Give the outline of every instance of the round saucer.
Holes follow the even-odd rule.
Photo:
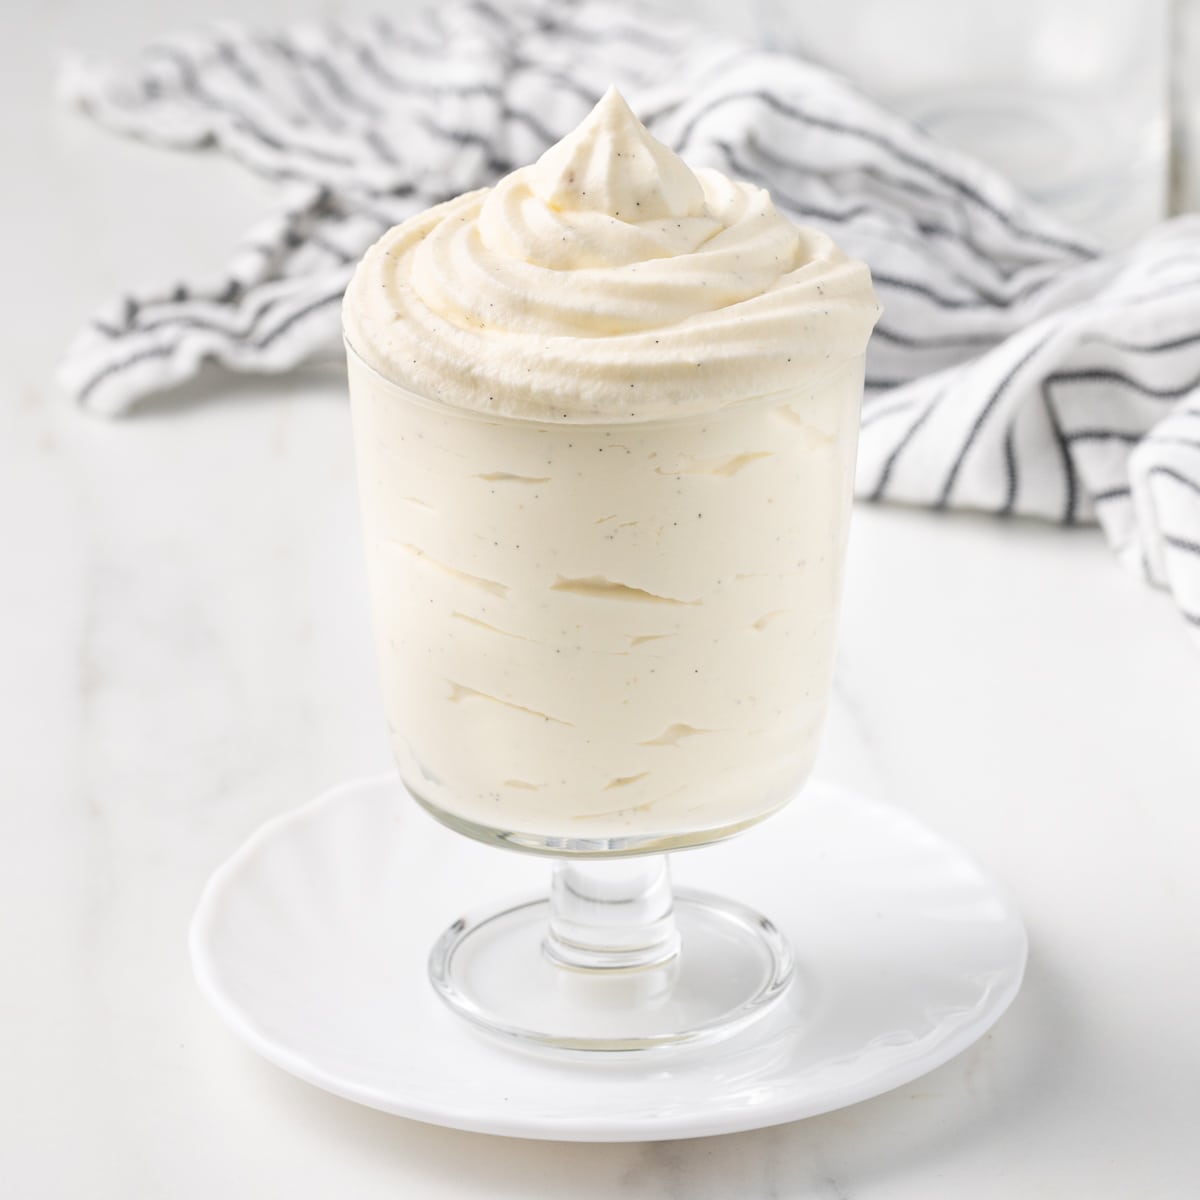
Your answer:
[[[798,975],[783,1000],[745,1031],[717,1045],[612,1056],[554,1057],[520,1050],[481,1034],[442,1004],[427,979],[427,958],[435,940],[466,909],[494,903],[509,892],[544,893],[550,879],[547,861],[474,843],[437,825],[409,798],[395,776],[347,783],[262,827],[210,878],[190,929],[192,961],[200,986],[226,1023],[258,1053],[288,1071],[335,1094],[390,1113],[465,1130],[522,1137],[579,1141],[660,1140],[742,1131],[823,1113],[900,1086],[944,1063],[986,1032],[1010,1003],[1020,986],[1028,944],[1020,918],[1005,895],[959,850],[903,813],[819,783],[756,829],[720,844],[671,856],[676,881],[718,891],[767,913],[794,947]]]

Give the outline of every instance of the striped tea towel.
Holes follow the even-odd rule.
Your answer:
[[[1200,640],[1200,217],[1168,222],[1126,252],[1104,257],[982,166],[938,144],[836,76],[799,59],[720,40],[600,0],[470,0],[431,9],[413,23],[377,18],[267,32],[238,27],[163,39],[119,72],[75,62],[64,71],[63,90],[72,101],[114,130],[176,149],[215,146],[281,186],[279,211],[250,234],[218,277],[121,297],[100,312],[67,352],[61,378],[82,405],[98,413],[123,414],[142,396],[171,387],[211,359],[239,371],[281,371],[338,342],[339,298],[360,254],[388,225],[532,160],[576,124],[614,82],[656,134],[690,160],[766,186],[793,218],[825,228],[847,251],[869,262],[885,311],[869,353],[858,488],[869,499],[1033,516],[1069,524],[1098,521],[1120,558],[1171,592]]]

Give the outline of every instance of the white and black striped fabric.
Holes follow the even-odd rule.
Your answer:
[[[207,359],[239,371],[278,372],[337,344],[340,297],[358,256],[384,229],[424,207],[497,179],[571,130],[608,86],[615,82],[654,132],[690,160],[769,187],[782,210],[830,232],[845,249],[870,263],[885,312],[869,351],[858,491],[869,499],[1039,517],[1067,524],[1098,521],[1120,557],[1170,592],[1200,639],[1200,218],[1169,222],[1126,252],[1107,257],[1029,203],[989,170],[937,144],[841,79],[809,63],[703,35],[600,0],[469,0],[431,9],[416,23],[374,20],[263,32],[237,27],[161,40],[123,71],[72,63],[63,73],[68,98],[114,130],[177,149],[213,145],[281,186],[280,211],[252,232],[218,277],[124,296],[102,311],[69,349],[61,373],[65,386],[91,411],[114,415],[190,376]]]

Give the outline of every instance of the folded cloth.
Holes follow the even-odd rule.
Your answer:
[[[122,297],[101,311],[69,349],[60,376],[82,406],[112,416],[190,376],[208,359],[239,371],[277,372],[338,343],[338,302],[359,255],[385,228],[430,205],[486,183],[533,158],[576,125],[606,88],[615,82],[656,135],[692,161],[765,186],[794,219],[819,226],[871,266],[885,312],[869,351],[857,489],[869,499],[1032,516],[1070,524],[1098,521],[1120,558],[1171,593],[1200,640],[1200,217],[1168,222],[1124,252],[1105,257],[981,165],[937,143],[836,76],[806,61],[724,41],[599,0],[467,0],[400,25],[386,18],[264,32],[234,26],[159,41],[122,72],[73,62],[63,71],[63,94],[110,128],[168,147],[216,146],[283,187],[280,211],[253,231],[219,277]]]

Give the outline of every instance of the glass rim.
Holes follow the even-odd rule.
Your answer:
[[[617,419],[555,420],[546,416],[526,416],[468,408],[430,397],[386,375],[368,361],[353,343],[343,325],[342,339],[347,355],[380,384],[425,408],[488,424],[575,429],[653,428],[715,418],[751,406],[783,403],[798,391],[798,387],[786,388],[725,403],[711,409],[637,419]],[[825,371],[805,376],[805,385],[820,385],[851,365],[865,359],[865,353],[837,360]]]

